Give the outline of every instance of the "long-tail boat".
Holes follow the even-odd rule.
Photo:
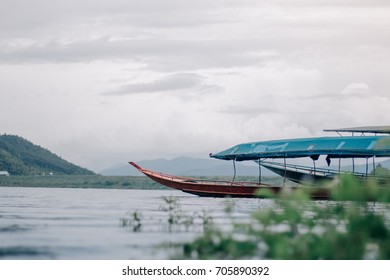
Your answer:
[[[162,185],[188,193],[200,196],[213,197],[268,197],[273,195],[280,194],[283,190],[288,191],[294,191],[297,187],[292,187],[276,186],[264,183],[250,182],[239,182],[215,180],[204,180],[196,178],[183,177],[166,174],[145,169],[133,162],[128,162],[145,175],[154,181]],[[325,188],[320,188],[314,189],[306,189],[307,193],[314,199],[327,199],[330,194],[330,190]]]
[[[390,136],[375,136],[359,136],[327,137],[305,138],[265,141],[253,142],[240,144],[214,154],[210,154],[211,158],[233,161],[234,176],[232,181],[220,181],[202,180],[195,178],[181,177],[157,172],[145,169],[132,162],[129,163],[153,180],[165,186],[201,196],[213,196],[252,197],[267,193],[277,194],[285,190],[294,190],[298,188],[304,188],[313,199],[327,199],[330,195],[330,189],[318,186],[310,187],[288,187],[284,184],[287,179],[299,183],[310,181],[315,182],[322,180],[331,180],[341,173],[340,165],[341,159],[350,158],[366,158],[366,173],[364,178],[368,178],[368,159],[372,157],[375,170],[375,158],[390,157]],[[256,161],[259,165],[259,182],[235,182],[236,171],[235,166],[235,161]],[[284,177],[284,182],[282,186],[269,185],[261,182],[261,165]],[[339,129],[326,131],[361,133],[390,133],[390,127],[362,127],[356,128]],[[316,168],[315,163],[321,156],[326,156],[325,160],[329,166],[332,159],[338,159],[339,165],[338,170],[330,171],[326,169]],[[287,164],[286,159],[308,157],[313,160],[314,168],[300,167],[296,165]],[[275,163],[264,161],[268,159],[283,159],[283,163]],[[357,173],[353,171],[355,175],[363,175]]]

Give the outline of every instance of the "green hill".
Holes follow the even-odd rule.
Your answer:
[[[90,175],[94,174],[92,171],[82,168],[67,161],[54,154],[48,150],[36,145],[21,137],[12,135],[0,135],[0,171],[7,171],[12,175],[40,175],[44,173],[47,174],[52,173],[56,175]]]

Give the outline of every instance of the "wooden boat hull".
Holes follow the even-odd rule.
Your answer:
[[[267,184],[250,182],[240,182],[220,181],[202,180],[165,174],[145,169],[132,162],[128,162],[134,167],[154,181],[162,185],[188,193],[200,196],[215,197],[266,197],[266,194],[262,195],[260,190],[263,190],[269,194],[280,194],[286,187],[280,186],[275,186]],[[328,199],[330,195],[330,190],[323,188],[313,188],[308,191],[310,196],[314,199]],[[295,187],[287,187],[291,190],[295,190]]]

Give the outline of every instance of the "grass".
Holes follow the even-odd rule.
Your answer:
[[[65,188],[98,188],[121,189],[164,189],[164,187],[152,181],[148,178],[144,176],[112,176],[90,175],[58,175],[56,176],[10,176],[8,177],[4,176],[0,177],[0,186],[6,186],[10,187],[14,186],[25,187],[42,187]]]

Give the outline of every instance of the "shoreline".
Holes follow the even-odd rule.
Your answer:
[[[19,175],[17,176],[8,176],[0,177],[0,187],[36,187],[59,188],[77,188],[116,189],[148,189],[153,190],[168,189],[168,188],[157,183],[144,176],[115,176],[93,175],[56,175],[48,176],[26,175]],[[210,177],[206,176],[194,176],[194,178],[209,178],[230,180],[231,178],[227,176],[222,176],[218,177],[214,176]],[[236,178],[248,181],[255,181],[259,178],[250,176],[239,176]],[[263,180],[276,183],[275,184],[279,183],[280,179],[276,177],[268,177]]]

